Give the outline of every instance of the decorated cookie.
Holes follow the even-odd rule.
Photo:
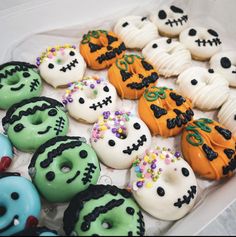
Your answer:
[[[0,134],[0,172],[2,172],[6,170],[10,165],[12,161],[13,157],[13,148],[11,143],[7,137],[1,133]]]
[[[88,189],[76,195],[70,203],[64,214],[64,228],[66,235],[83,236],[144,236],[145,232],[145,226],[142,213],[132,197],[131,193],[124,189],[120,189],[115,186],[106,185],[90,185]]]
[[[61,46],[49,47],[46,51],[42,53],[41,57],[38,57],[36,63],[39,68],[40,74],[44,80],[55,88],[64,86],[71,82],[81,80],[85,72],[86,64],[83,58],[76,47],[71,45],[63,45]]]
[[[66,135],[69,127],[69,122],[66,114],[65,109],[61,103],[51,98],[45,97],[34,97],[23,101],[10,107],[6,115],[2,120],[2,124],[9,138],[14,146],[18,149],[22,151],[29,152],[35,151],[37,148],[48,140],[56,136],[62,135]]]
[[[118,20],[118,21],[114,28],[114,32],[123,40],[127,48],[135,49],[141,49],[149,42],[154,39],[158,37],[158,32],[156,26],[152,22],[147,19],[147,17],[137,16],[127,16]]]
[[[190,68],[189,68],[179,75],[177,82],[178,86],[178,90],[180,94],[192,100],[193,106],[199,109],[206,110],[210,110],[219,108],[227,99],[229,95],[229,90],[228,81],[223,78],[220,74],[214,72],[213,68],[208,70],[202,67],[195,66]]]
[[[211,58],[210,63],[210,67],[214,69],[217,73],[221,74],[223,77],[229,81],[229,85],[233,87],[236,87],[236,51],[227,51],[225,52],[221,52],[216,54]]]
[[[235,96],[234,98],[229,97],[229,98],[223,105],[220,110],[218,114],[218,118],[220,123],[231,131],[236,141],[236,100]]]
[[[56,231],[48,229],[47,227],[33,227],[29,228],[21,232],[16,234],[16,236],[58,236],[58,233]]]
[[[180,42],[184,44],[187,49],[189,49],[194,59],[202,61],[208,60],[210,58],[215,54],[221,50],[221,41],[218,34],[215,30],[211,29],[207,29],[203,27],[190,27],[185,30],[180,34],[179,38]]]
[[[183,131],[181,145],[183,154],[185,159],[190,165],[194,171],[196,173],[202,177],[207,179],[214,180],[218,180],[224,177],[231,177],[236,167],[236,161],[235,142],[230,131],[221,126],[222,125],[210,119],[202,118],[189,123],[188,124]]]
[[[188,16],[184,11],[184,10],[178,7],[173,5],[169,6],[166,5],[160,8],[159,11],[155,11],[150,17],[151,21],[157,25],[160,34],[164,36],[171,37],[175,37],[179,35],[188,25]]]
[[[151,87],[145,91],[144,95],[140,99],[138,105],[138,110],[140,118],[144,121],[149,128],[153,135],[160,135],[164,137],[168,137],[177,135],[181,132],[183,128],[187,123],[187,122],[192,120],[194,114],[192,110],[192,105],[189,99],[185,98],[178,94],[174,90],[164,87]]]
[[[147,61],[151,62],[152,64],[157,70],[159,74],[165,77],[177,76],[187,68],[191,66],[191,55],[189,51],[185,47],[182,43],[173,40],[168,38],[162,38],[151,41],[148,45],[147,43],[146,47],[143,49],[142,53]]]
[[[150,86],[155,84],[159,78],[157,72],[150,63],[149,63],[144,59],[137,55],[132,54],[130,55],[126,55],[121,59],[117,59],[115,63],[111,66],[108,72],[109,81],[114,85],[118,93],[122,99],[138,99],[143,93],[145,89]]]
[[[67,87],[66,93],[63,97],[63,102],[66,106],[69,113],[72,117],[79,121],[89,123],[95,123],[100,115],[101,115],[103,111],[114,111],[116,107],[117,97],[116,89],[109,82],[104,79],[97,76],[88,76],[90,77],[85,77],[82,81],[69,84],[68,89]]]
[[[33,182],[44,198],[51,202],[65,202],[70,201],[73,196],[79,192],[84,190],[91,184],[96,184],[99,177],[100,171],[99,163],[96,154],[92,148],[79,137],[73,137],[59,136],[48,141],[37,150],[32,158],[29,168],[29,174],[31,177]]]
[[[16,173],[2,173],[1,171],[0,176],[0,236],[10,236],[22,231],[26,229],[37,225],[39,216],[40,216],[41,206],[40,199],[37,191],[30,181],[25,178],[20,176],[20,174]]]
[[[95,150],[98,156],[103,163],[108,166],[117,169],[126,169],[130,167],[132,163],[136,156],[145,152],[145,150],[149,148],[151,144],[151,135],[146,125],[138,118],[133,116],[128,112],[117,111],[113,113],[109,112],[104,112],[102,116],[100,116],[97,123],[93,127],[91,136],[91,140],[92,146]]]
[[[40,96],[42,89],[42,82],[40,77],[37,71],[37,67],[31,64],[23,62],[12,61],[4,64],[0,65],[0,109],[7,109],[14,104],[21,101],[25,99],[31,98],[35,96]]]
[[[195,203],[198,191],[196,179],[194,174],[187,162],[182,159],[179,152],[174,153],[169,149],[164,148],[164,149],[157,148],[148,151],[142,156],[141,156],[134,161],[131,171],[131,186],[134,197],[142,209],[143,209],[156,218],[164,220],[178,220],[187,214],[191,209]]]
[[[115,33],[106,31],[104,30],[99,30],[95,31],[89,31],[88,33],[84,35],[80,45],[80,51],[85,60],[87,64],[91,69],[95,69],[98,70],[107,68],[111,66],[114,61],[118,58],[121,58],[124,54],[126,50],[126,46],[125,45],[118,37]]]

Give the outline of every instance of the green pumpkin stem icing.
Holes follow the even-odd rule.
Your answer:
[[[102,30],[99,30],[95,31],[90,31],[86,34],[83,35],[83,38],[81,43],[84,44],[86,44],[90,42],[91,38],[91,37],[96,38],[96,39],[100,37],[101,34],[103,34],[107,35],[109,33],[106,31]]]
[[[150,102],[155,101],[159,98],[164,99],[166,98],[166,95],[165,90],[168,88],[164,87],[156,87],[154,86],[150,88],[155,89],[157,90],[155,91],[151,91],[148,89],[145,90],[144,94],[144,98],[148,101]]]
[[[141,56],[132,54],[133,55],[125,55],[122,59],[118,59],[116,60],[116,64],[117,68],[119,68],[121,70],[127,71],[128,69],[128,64],[130,65],[134,63],[135,59],[135,58],[144,59]]]

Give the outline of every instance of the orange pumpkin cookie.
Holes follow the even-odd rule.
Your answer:
[[[154,84],[159,78],[157,72],[153,67],[153,66],[146,61],[141,57],[137,55],[125,55],[123,58],[119,59],[112,65],[108,71],[108,76],[109,80],[115,87],[117,91],[121,98],[130,99],[137,99],[141,97],[147,87]]]
[[[177,135],[181,132],[185,124],[192,120],[194,114],[192,110],[192,105],[189,99],[185,98],[178,94],[174,90],[163,87],[157,87],[153,86],[145,91],[143,95],[140,99],[138,105],[138,111],[141,118],[146,124],[154,135],[160,135],[164,137],[168,137]]]
[[[109,67],[114,63],[117,58],[121,58],[124,54],[126,49],[125,45],[118,37],[115,33],[102,30],[98,30],[96,31],[90,31],[86,34],[84,35],[80,45],[80,52],[81,54],[84,58],[88,66],[92,69],[101,70],[99,69],[104,69]]]
[[[190,165],[195,172],[202,177],[212,180],[218,180],[224,177],[231,176],[236,167],[236,159],[235,142],[230,131],[221,126],[220,124],[210,119],[204,118],[189,122],[185,128],[182,135],[182,139],[181,143],[183,156]]]

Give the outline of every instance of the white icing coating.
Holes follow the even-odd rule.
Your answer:
[[[112,84],[105,80],[95,76],[91,77],[85,77],[82,81],[70,84],[63,98],[63,102],[66,106],[70,115],[77,120],[82,121],[89,123],[95,123],[100,115],[105,111],[113,111],[116,109],[117,95],[116,91]]]
[[[147,43],[146,47],[142,50],[142,53],[147,61],[149,61],[157,70],[159,74],[165,77],[177,76],[178,75],[187,68],[191,66],[191,56],[190,51],[186,49],[184,45],[177,41],[172,40],[172,39],[165,38],[162,38],[151,41],[148,45]]]
[[[125,169],[130,168],[134,159],[139,155],[143,154],[151,145],[151,136],[150,132],[148,128],[143,121],[136,117],[130,115],[130,113],[125,113],[120,111],[116,111],[115,113],[106,112],[109,114],[104,113],[104,115],[100,117],[98,121],[94,126],[92,132],[91,139],[91,143],[98,156],[103,163],[109,167],[117,169]]]
[[[196,178],[191,168],[185,160],[180,157],[179,151],[174,154],[168,150],[155,149],[147,151],[147,153],[135,161],[131,170],[131,188],[134,198],[143,209],[156,218],[164,220],[178,220],[187,214],[191,209],[195,203],[198,191]]]
[[[214,71],[210,69],[208,70],[205,68],[196,66],[188,69],[183,72],[179,76],[177,80],[177,84],[179,85],[178,90],[180,94],[191,99],[193,103],[194,107],[204,110],[210,110],[219,108],[227,99],[229,95],[228,81],[223,78],[220,74],[214,73]]]
[[[158,32],[156,27],[155,24],[150,21],[145,17],[139,16],[128,16],[121,18],[117,23],[114,28],[114,31],[124,42],[127,48],[136,48],[141,49],[149,42],[154,39],[158,37]]]
[[[218,115],[219,122],[231,131],[234,137],[236,138],[236,98],[229,97],[227,101],[224,103],[219,112]]]
[[[236,87],[236,51],[230,50],[232,51],[221,52],[216,54],[211,58],[210,63],[210,67],[214,69],[216,72],[220,73],[223,77],[229,81],[230,86],[235,87]]]
[[[202,27],[190,27],[181,32],[181,33],[179,37],[180,42],[182,42],[190,51],[192,55],[195,59],[202,60],[207,60],[215,54],[221,50],[221,42],[218,34],[216,31]]]
[[[43,58],[41,63],[39,67],[40,74],[44,80],[55,88],[62,86],[64,86],[71,82],[73,82],[81,80],[85,72],[86,66],[86,64],[83,58],[77,49],[70,47],[72,48],[67,48],[59,47],[59,49],[55,51],[55,53],[46,52],[46,56],[44,57]]]
[[[157,11],[151,14],[150,19],[152,22],[156,24],[160,33],[166,36],[171,37],[175,37],[179,35],[188,25],[188,15],[180,8],[176,6],[171,5],[171,6],[164,5],[162,8]]]

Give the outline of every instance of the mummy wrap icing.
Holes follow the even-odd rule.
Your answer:
[[[139,16],[127,16],[118,20],[118,21],[114,28],[114,32],[123,40],[127,48],[136,49],[134,48],[141,49],[149,42],[154,39],[158,37],[158,32],[156,26],[145,17]]]
[[[147,44],[143,50],[142,49],[142,53],[146,60],[152,64],[158,72],[161,75],[165,77],[177,76],[186,69],[191,66],[191,55],[188,49],[186,49],[184,45],[181,43],[168,38],[163,38],[159,39],[156,39]]]
[[[13,157],[13,148],[11,143],[8,138],[8,137],[1,133],[0,134],[0,172],[2,172],[6,170],[10,165],[12,161]]]
[[[85,72],[86,64],[83,58],[76,47],[71,45],[63,45],[61,46],[57,46],[48,48],[45,52],[42,53],[41,57],[38,57],[36,63],[39,67],[40,74],[44,80],[55,88],[64,86],[71,82],[77,81],[81,80]]]
[[[188,16],[184,11],[184,10],[178,7],[173,5],[169,6],[165,5],[158,11],[156,11],[150,16],[150,20],[154,23],[155,23],[161,35],[171,37],[175,37],[179,35],[188,25]]]
[[[233,87],[236,87],[236,51],[224,51],[226,52],[221,52],[216,54],[211,58],[210,63],[210,68],[214,69],[217,73],[221,74],[225,79],[229,81],[229,85]]]
[[[229,95],[229,90],[228,81],[223,78],[220,74],[214,72],[213,68],[208,70],[202,67],[195,66],[190,68],[189,68],[179,75],[177,80],[178,88],[179,93],[188,98],[192,101],[194,107],[204,110],[210,110],[219,108],[227,99]]]
[[[102,116],[100,116],[97,123],[93,127],[91,136],[91,140],[92,146],[96,152],[101,161],[106,165],[113,168],[118,169],[126,169],[130,167],[132,163],[136,156],[143,153],[146,149],[150,147],[151,143],[151,135],[149,130],[145,124],[139,118],[132,116],[128,113],[120,111],[113,112],[104,112]]]
[[[131,171],[131,188],[135,199],[141,207],[144,210],[156,218],[164,220],[178,220],[187,214],[192,208],[196,200],[198,190],[195,176],[191,168],[185,160],[181,158],[181,154],[178,152],[174,153],[169,150],[171,149],[164,148],[162,151],[159,147],[155,149],[149,150],[144,155],[137,158],[134,162]]]
[[[78,82],[72,83],[67,87],[66,93],[63,97],[63,102],[66,106],[69,113],[72,117],[79,121],[89,123],[95,123],[100,115],[105,111],[113,111],[116,109],[117,95],[116,90],[113,85],[108,82],[104,79],[97,76],[88,76],[90,77],[85,77],[82,81]]]
[[[182,32],[181,33],[179,37],[180,42],[184,44],[187,49],[189,49],[194,59],[202,61],[208,60],[210,58],[215,54],[221,50],[221,45],[222,43],[217,32],[215,30],[202,27],[191,27],[186,29]]]

